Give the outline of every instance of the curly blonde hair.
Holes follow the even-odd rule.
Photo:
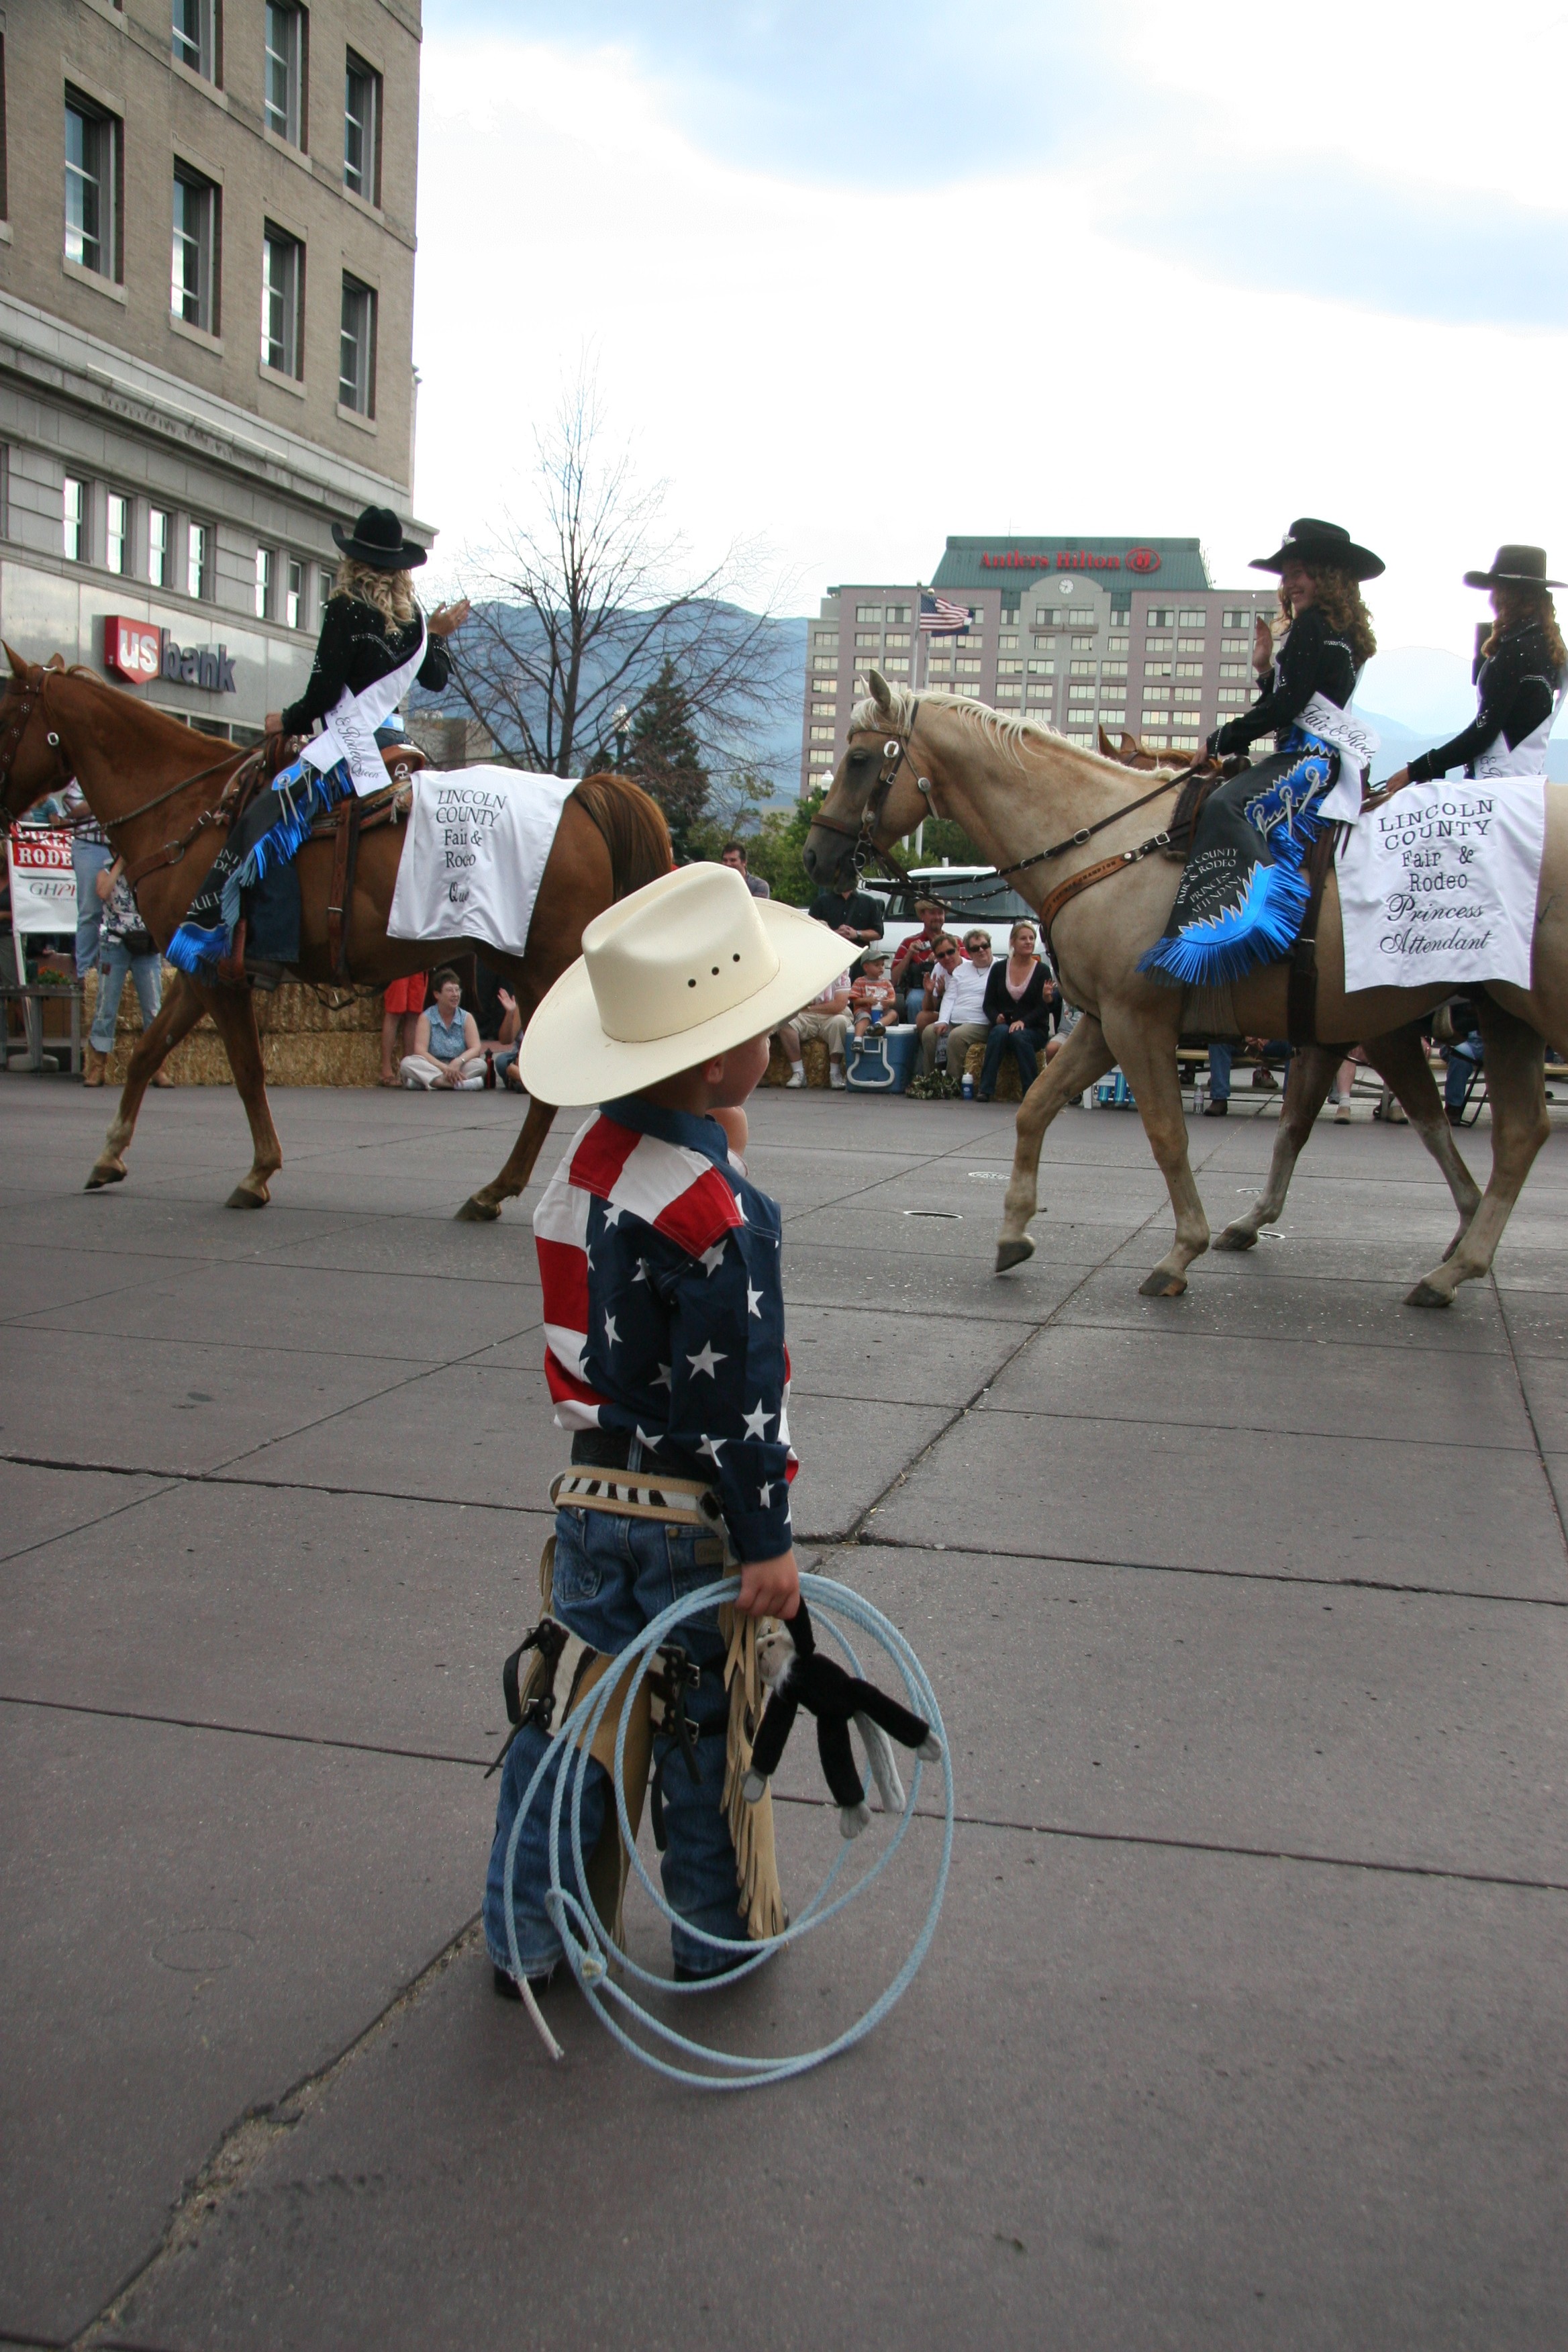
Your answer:
[[[387,635],[392,635],[416,619],[418,610],[409,570],[388,572],[367,564],[347,556],[338,568],[332,594],[369,604],[383,614]]]
[[[1556,617],[1554,601],[1549,590],[1521,583],[1506,584],[1500,591],[1501,610],[1498,613],[1493,628],[1480,648],[1484,657],[1490,657],[1505,633],[1533,621],[1542,628],[1553,668],[1560,672],[1568,666],[1568,653]]]

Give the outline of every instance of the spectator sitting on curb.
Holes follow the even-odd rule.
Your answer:
[[[378,1085],[395,1088],[400,1083],[398,1066],[402,1059],[414,1054],[418,1019],[423,1010],[429,974],[424,971],[390,982],[384,992],[381,1049],[382,1065]]]
[[[493,1061],[495,1075],[510,1091],[525,1093],[518,1066],[523,1023],[515,1000],[504,987],[498,987],[497,995],[502,1013]]]
[[[481,1088],[485,1082],[484,1055],[477,1022],[461,1006],[461,985],[456,973],[447,967],[434,973],[435,1001],[419,1015],[414,1053],[405,1057],[400,1067],[401,1083],[406,1087],[463,1089]]]
[[[1234,1053],[1233,1042],[1226,1039],[1211,1039],[1208,1048],[1210,1099],[1202,1115],[1208,1117],[1223,1117],[1227,1115]],[[1287,1078],[1292,1049],[1287,1041],[1248,1037],[1242,1042],[1250,1052],[1282,1057]],[[1252,1086],[1258,1091],[1279,1091],[1279,1082],[1271,1072],[1260,1066],[1253,1072]]]
[[[898,1015],[897,993],[892,983],[886,978],[887,956],[880,949],[869,949],[861,960],[860,977],[853,982],[850,991],[850,1005],[853,1017],[853,1034],[857,1039],[863,1037],[873,1024],[881,1026]]]
[[[985,993],[993,960],[989,932],[978,929],[965,935],[963,958],[941,969],[932,988],[937,999],[936,1020],[921,1034],[922,1071],[929,1076],[934,1069],[939,1047],[946,1044],[948,1075],[962,1082],[970,1044],[986,1044],[991,1024],[985,1016]]]
[[[725,844],[721,852],[721,863],[741,874],[752,897],[767,900],[771,896],[771,887],[764,878],[752,875],[749,869],[745,846],[739,842],[731,841]]]
[[[120,1003],[127,975],[134,979],[144,1031],[161,1009],[161,959],[154,939],[146,929],[130,886],[124,878],[124,857],[116,857],[95,873],[91,885],[100,906],[98,992],[93,1022],[89,1030],[83,1082],[89,1088],[104,1086],[109,1057],[113,1050]],[[166,1088],[175,1083],[165,1068],[159,1067],[151,1083]]]
[[[828,985],[807,1007],[783,1024],[777,1034],[790,1068],[786,1089],[801,1088],[807,1083],[802,1055],[804,1044],[823,1038],[828,1046],[830,1087],[836,1090],[846,1087],[845,1059],[847,1036],[850,1026],[850,980],[847,971]]]
[[[991,1024],[978,1093],[984,1102],[993,1098],[1004,1053],[1011,1050],[1016,1062],[1022,1093],[1026,1094],[1038,1071],[1038,1054],[1048,1038],[1054,985],[1048,967],[1037,953],[1037,928],[1031,920],[1022,919],[1011,926],[1008,960],[992,967],[985,991],[984,1009]]]
[[[924,1003],[925,992],[936,968],[936,950],[946,923],[946,909],[941,901],[923,897],[915,903],[922,929],[901,942],[894,951],[890,976],[906,1019],[917,1022]]]

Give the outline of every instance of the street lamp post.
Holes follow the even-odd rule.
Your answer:
[[[631,714],[626,705],[623,703],[615,711],[612,723],[615,744],[616,772],[621,770],[624,764],[626,745],[630,726]]]

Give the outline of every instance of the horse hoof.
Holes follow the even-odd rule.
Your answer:
[[[999,1241],[997,1245],[994,1270],[998,1274],[1004,1273],[1025,1262],[1035,1254],[1036,1244],[1026,1234],[1022,1238]]]
[[[1216,1250],[1227,1252],[1244,1252],[1256,1246],[1258,1237],[1258,1234],[1244,1227],[1233,1226],[1225,1229],[1215,1237],[1212,1245]]]
[[[257,1210],[268,1205],[268,1195],[248,1191],[242,1185],[236,1188],[225,1204],[230,1209]]]
[[[1405,1303],[1408,1306],[1424,1308],[1446,1308],[1452,1304],[1452,1297],[1424,1279],[1407,1295]]]
[[[1140,1286],[1140,1297],[1173,1298],[1183,1295],[1187,1286],[1184,1276],[1168,1274],[1156,1270],[1149,1275]]]
[[[89,1192],[125,1180],[127,1172],[123,1166],[112,1163],[97,1163],[94,1167],[83,1189]]]
[[[468,1197],[455,1213],[454,1221],[470,1223],[494,1222],[500,1219],[500,1208],[499,1203],[487,1203],[476,1195]]]

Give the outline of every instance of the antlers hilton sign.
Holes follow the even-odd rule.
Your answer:
[[[237,692],[233,659],[221,643],[216,648],[182,648],[165,629],[115,614],[104,616],[104,663],[109,669],[132,684],[142,685],[154,677],[216,692]]]
[[[999,552],[983,551],[980,556],[981,567],[991,569],[1068,570],[1126,570],[1138,574],[1151,573],[1160,569],[1161,558],[1157,551],[1139,545],[1127,551],[1124,555],[1093,553],[1087,551],[1062,550],[1050,553],[1027,553],[1018,550]]]

